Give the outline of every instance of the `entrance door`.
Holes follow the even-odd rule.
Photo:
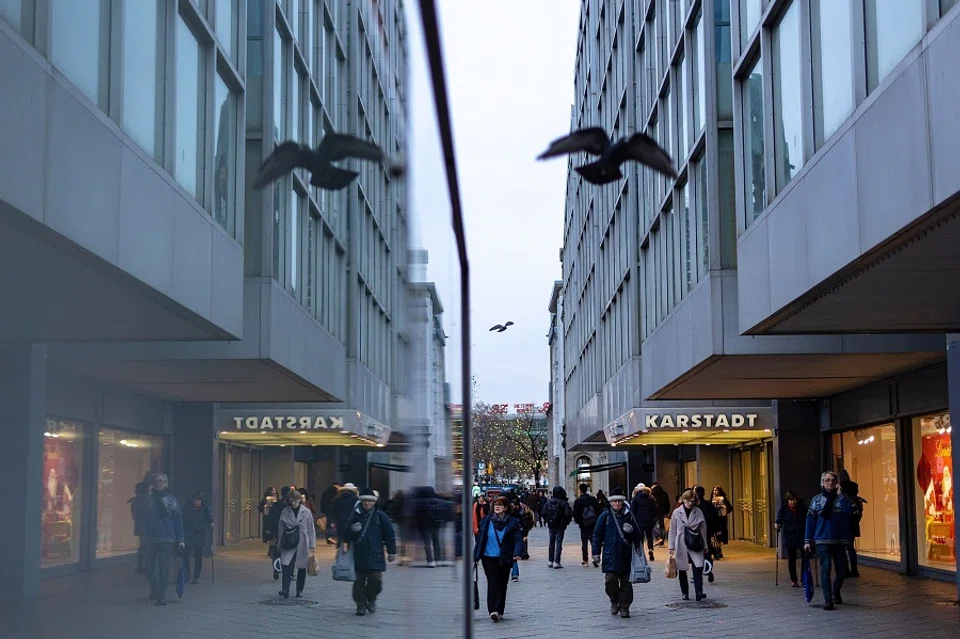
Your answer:
[[[239,519],[239,539],[248,539],[252,537],[250,522],[250,512],[252,508],[252,503],[250,499],[251,481],[251,452],[246,450],[240,452],[240,483],[239,498],[240,502],[239,507],[240,514]]]
[[[770,496],[769,455],[769,445],[766,444],[753,448],[751,452],[753,458],[752,465],[755,470],[754,485],[753,519],[755,523],[754,542],[766,546],[769,542],[768,534],[770,526],[769,508]]]
[[[762,545],[768,545],[770,538],[770,453],[770,444],[765,444],[732,453],[734,483],[734,521],[736,538]]]

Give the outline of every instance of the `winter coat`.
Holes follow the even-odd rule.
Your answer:
[[[342,530],[347,524],[350,519],[359,500],[358,491],[349,489],[341,488],[331,505],[332,513],[328,515],[328,522],[332,514],[332,519],[336,526],[338,531]]]
[[[669,518],[671,511],[671,503],[668,495],[665,489],[662,486],[658,485],[651,488],[651,492],[658,505],[658,512]]]
[[[592,532],[599,520],[602,509],[594,496],[588,493],[582,495],[575,500],[573,507],[573,518],[580,528]],[[592,507],[597,516],[593,525],[584,525],[584,511],[588,505]]]
[[[479,502],[474,502],[473,507],[472,527],[474,536],[478,535],[479,529],[479,522],[485,518],[490,513],[491,507],[489,503],[480,504]]]
[[[708,537],[711,537],[719,531],[720,525],[720,516],[713,502],[705,499],[699,499],[698,507],[704,516],[707,524],[708,533]]]
[[[333,485],[331,485],[322,493],[320,501],[320,512],[329,518],[332,514],[332,507],[334,499],[338,496],[338,489]]]
[[[805,543],[828,544],[849,544],[853,539],[852,529],[853,503],[845,494],[839,493],[833,503],[833,514],[829,520],[821,516],[828,497],[822,492],[812,499],[807,512],[805,531]]]
[[[644,487],[635,494],[631,501],[630,508],[637,523],[641,529],[652,529],[656,523],[658,518],[659,509],[656,501],[653,497],[649,488]]]
[[[375,508],[367,511],[358,503],[347,527],[347,538],[353,543],[355,568],[357,572],[386,571],[386,564],[384,553],[384,545],[388,555],[397,555],[396,535],[393,526],[386,514],[380,510]],[[366,527],[366,531],[353,531],[352,527],[356,522]]]
[[[573,519],[573,513],[565,491],[562,487],[556,486],[553,490],[552,496],[543,506],[542,513],[545,519],[549,515],[553,515],[553,521],[547,521],[549,528],[563,530],[566,528]]]
[[[207,537],[208,531],[213,527],[213,519],[208,505],[204,501],[199,509],[195,508],[191,499],[189,503],[181,509],[183,526],[184,542],[186,546],[199,547],[207,547]]]
[[[162,493],[154,492],[154,493],[142,496],[135,502],[138,515],[141,521],[141,541],[148,542],[183,542],[183,534],[182,517],[178,500],[167,492]]]
[[[786,502],[782,503],[776,515],[775,523],[781,527],[781,533],[784,546],[789,549],[800,549],[804,546],[805,525],[807,512],[805,503],[801,500],[798,500],[795,512],[791,510]]]
[[[708,547],[708,532],[706,520],[701,510],[697,506],[693,507],[688,516],[682,504],[672,512],[668,549],[675,553],[678,570],[687,570],[691,560],[695,567],[703,567],[704,559],[704,550],[697,551],[687,550],[684,531],[688,527],[691,531],[698,530],[702,537],[704,549]]]
[[[307,568],[309,557],[316,548],[316,533],[311,511],[301,502],[298,513],[294,514],[293,508],[289,506],[285,507],[280,515],[277,539],[278,545],[283,536],[284,532],[296,527],[300,529],[298,548],[288,550],[280,549],[280,557],[281,565],[288,566],[295,560],[295,566],[298,570]]]
[[[500,566],[511,566],[514,562],[514,557],[523,556],[523,534],[520,520],[512,516],[508,516],[506,525],[500,533]],[[479,531],[474,551],[474,561],[480,561],[486,548],[488,534],[493,515],[487,515],[479,524]]]
[[[593,532],[592,539],[592,556],[602,556],[601,570],[605,573],[630,574],[631,568],[633,545],[640,543],[641,538],[639,528],[626,503],[620,514],[616,514],[612,506],[601,513]],[[630,524],[631,530],[628,532],[623,530],[623,524]]]

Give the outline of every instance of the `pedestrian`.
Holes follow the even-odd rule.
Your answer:
[[[798,552],[803,549],[804,543],[806,512],[805,504],[796,491],[790,490],[784,495],[784,501],[778,510],[775,521],[775,528],[778,534],[782,533],[781,537],[783,546],[787,549],[789,574],[793,587],[800,587],[797,570],[797,564]]]
[[[288,599],[294,568],[297,572],[296,581],[296,597],[301,598],[306,579],[306,572],[310,559],[314,555],[316,544],[315,524],[312,512],[304,505],[302,492],[292,489],[288,495],[288,505],[281,511],[277,536],[282,576],[280,596]]]
[[[718,530],[716,536],[717,545],[716,550],[716,558],[723,558],[722,546],[729,543],[729,527],[728,518],[732,511],[732,505],[722,487],[718,485],[712,489],[712,502],[717,511],[719,522]]]
[[[175,548],[180,551],[184,550],[182,517],[178,500],[168,492],[168,478],[165,473],[154,474],[148,494],[138,498],[136,504],[142,527],[141,539],[146,545],[146,566],[148,579],[150,586],[150,598],[159,606],[167,605],[165,597],[169,580],[170,564]]]
[[[214,526],[214,521],[209,507],[206,503],[202,491],[197,490],[193,495],[189,506],[182,508],[182,516],[185,548],[184,559],[189,574],[190,568],[190,560],[192,556],[194,562],[192,584],[198,584],[202,569],[204,552],[208,545],[208,533],[212,533]]]
[[[475,539],[479,531],[479,523],[490,513],[490,506],[485,495],[481,493],[482,494],[477,495],[473,508],[472,526]]]
[[[337,545],[333,539],[336,527],[335,516],[333,509],[333,503],[339,492],[340,486],[335,483],[333,483],[322,493],[319,506],[320,512],[325,521],[324,532],[325,541],[329,545]]]
[[[703,514],[707,524],[707,545],[705,557],[710,560],[715,560],[719,552],[716,543],[716,536],[718,533],[720,522],[720,517],[711,499],[707,499],[705,488],[700,485],[694,485],[694,491],[697,496],[697,506]],[[713,584],[715,577],[715,571],[711,570],[708,575],[708,581]]]
[[[544,501],[539,490],[534,490],[529,492],[526,500],[526,504],[532,512],[535,520],[535,525],[539,526],[543,525],[542,509]]]
[[[592,540],[594,565],[601,564],[604,575],[605,591],[611,603],[610,613],[627,619],[630,615],[629,609],[633,601],[633,588],[630,578],[633,547],[640,542],[640,533],[634,521],[622,489],[614,488],[609,497],[610,508],[603,511],[600,515],[594,531]]]
[[[703,571],[705,552],[708,547],[708,532],[707,523],[702,511],[697,507],[698,497],[694,490],[688,489],[680,497],[681,504],[672,512],[668,547],[670,556],[675,558],[678,567],[679,581],[683,600],[689,600],[689,588],[687,572],[688,565],[693,565],[693,579],[697,602],[707,598],[703,591]]]
[[[573,513],[564,488],[557,486],[553,488],[552,496],[543,507],[543,517],[547,524],[549,532],[548,565],[552,568],[562,569],[561,559],[563,539],[567,527],[573,519]]]
[[[338,543],[343,544],[346,536],[345,528],[351,517],[358,502],[358,489],[353,483],[347,482],[340,489],[331,504],[332,515],[337,534]]]
[[[634,489],[630,506],[634,518],[639,526],[641,550],[645,538],[647,542],[649,561],[654,561],[654,538],[653,531],[658,519],[659,512],[657,502],[653,497],[651,489],[640,482]]]
[[[395,531],[387,515],[375,507],[378,499],[371,489],[365,488],[359,491],[359,501],[350,520],[347,535],[353,545],[355,570],[357,578],[353,585],[352,596],[357,606],[356,615],[363,616],[368,612],[372,614],[376,612],[376,599],[383,587],[383,573],[387,569],[383,551],[386,551],[388,561],[392,563],[396,558],[397,548]]]
[[[610,505],[607,497],[602,490],[598,490],[596,494],[596,498],[601,509],[607,509]]]
[[[812,499],[806,516],[804,550],[808,552],[816,551],[820,567],[821,585],[824,598],[824,610],[834,610],[836,604],[843,604],[841,593],[842,586],[847,573],[847,556],[846,549],[852,539],[851,528],[853,512],[853,504],[849,498],[838,490],[839,486],[838,476],[830,470],[821,474],[821,492]],[[831,587],[830,578],[832,568],[836,571],[835,579]]]
[[[602,509],[594,496],[590,494],[588,484],[579,484],[580,496],[574,501],[573,512],[574,519],[580,530],[582,557],[582,566],[586,567],[588,563],[590,542]],[[594,562],[594,567],[598,567],[600,562]]]
[[[861,522],[863,514],[863,504],[867,503],[865,499],[859,496],[859,484],[851,479],[846,469],[842,469],[838,477],[840,490],[851,502],[853,506],[853,513],[851,521],[851,539],[846,548],[849,563],[848,568],[847,578],[859,578],[857,552],[855,546],[855,538],[861,537]]]
[[[657,503],[658,509],[658,520],[655,529],[655,534],[659,539],[655,546],[663,546],[667,537],[666,522],[669,518],[672,511],[669,496],[665,489],[659,483],[655,482],[651,486],[651,493]]]
[[[520,560],[522,552],[522,530],[520,521],[509,514],[510,502],[505,496],[499,496],[494,501],[493,512],[482,520],[480,524],[477,542],[474,552],[474,560],[482,565],[487,581],[487,610],[492,620],[497,623],[504,615],[506,596],[512,564]]]
[[[528,547],[528,537],[530,532],[535,526],[535,518],[532,510],[525,505],[524,501],[509,493],[505,495],[511,502],[511,507],[510,514],[519,519],[521,524],[522,536],[522,545],[521,560],[529,560]],[[511,580],[515,582],[519,581],[519,562],[514,562],[511,571]]]
[[[149,494],[153,475],[153,471],[147,471],[144,475],[142,481],[135,485],[135,495],[126,502],[130,505],[131,513],[134,523],[134,536],[138,537],[137,563],[135,574],[146,574],[146,546],[142,539],[142,524],[138,510],[138,506],[139,500]]]
[[[281,572],[276,569],[276,561],[280,556],[277,533],[279,526],[281,514],[287,506],[289,502],[290,486],[282,486],[279,492],[279,496],[272,502],[267,502],[270,508],[264,508],[264,538],[268,539],[268,553],[273,571],[273,579],[278,581],[281,577]]]

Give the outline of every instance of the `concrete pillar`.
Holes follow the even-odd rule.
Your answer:
[[[958,452],[956,432],[952,430],[952,416],[960,416],[960,334],[949,334],[947,339],[949,405],[951,417],[951,427],[952,461],[954,469],[960,468],[960,452]],[[957,568],[957,596],[960,601],[960,553],[955,553]],[[960,497],[954,489],[954,513],[960,512]],[[957,520],[955,516],[954,521],[956,540],[958,529]]]
[[[815,401],[793,400],[777,400],[774,407],[776,416],[776,436],[773,443],[773,491],[770,516],[772,522],[787,490],[795,490],[806,503],[820,491],[819,478],[822,471],[822,443],[819,404]],[[786,557],[785,549],[780,553]]]
[[[3,435],[3,444],[0,448],[0,484],[14,487],[18,496],[17,507],[7,509],[4,523],[0,528],[0,546],[3,550],[4,566],[0,573],[0,601],[29,599],[39,596],[40,578],[40,530],[42,491],[42,467],[46,403],[46,345],[18,345],[0,348],[0,431]]]
[[[185,503],[196,490],[203,490],[208,503],[215,512],[221,507],[218,482],[219,466],[214,418],[214,405],[210,403],[204,404],[185,404],[173,407],[174,434],[172,444],[171,466],[169,473],[171,492]]]

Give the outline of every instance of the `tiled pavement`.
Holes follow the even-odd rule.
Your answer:
[[[744,545],[730,548],[727,559],[717,563],[717,582],[707,585],[708,601],[726,604],[725,608],[698,610],[669,608],[680,600],[678,582],[662,577],[664,551],[659,551],[651,584],[637,585],[630,620],[609,616],[600,570],[580,567],[578,535],[570,528],[564,570],[551,570],[546,566],[545,529],[535,529],[531,536],[531,560],[521,563],[521,580],[508,586],[507,619],[495,625],[487,618],[483,599],[484,579],[480,578],[481,610],[474,614],[476,638],[552,637],[582,636],[604,631],[608,637],[748,637],[807,638],[834,634],[847,637],[960,637],[960,607],[941,603],[956,597],[952,584],[903,577],[887,571],[861,567],[862,579],[850,581],[844,590],[845,604],[833,612],[822,611],[819,597],[806,607],[801,589],[790,589],[782,562],[780,588],[774,587],[773,552]],[[189,586],[184,599],[162,609],[148,604],[144,581],[133,576],[129,565],[44,581],[44,596],[34,603],[0,606],[0,637],[92,639],[290,637],[433,637],[445,639],[462,636],[457,572],[453,567],[435,569],[389,566],[376,615],[356,618],[348,584],[334,582],[329,578],[330,547],[320,548],[321,575],[308,579],[305,596],[318,604],[276,606],[259,603],[275,597],[279,586],[271,579],[262,544],[252,544],[221,553],[216,560],[216,583],[211,584],[208,559],[202,585]]]

